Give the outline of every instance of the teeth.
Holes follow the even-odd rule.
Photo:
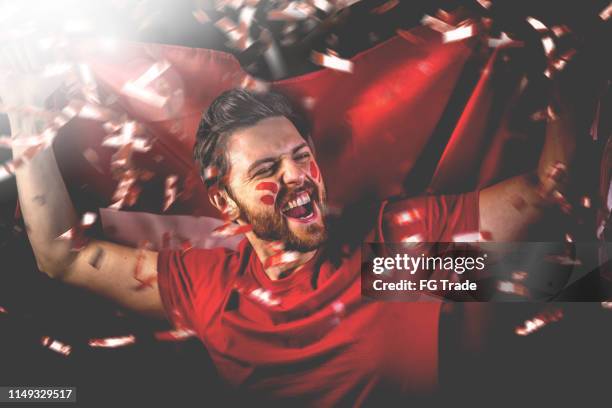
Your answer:
[[[289,210],[298,206],[304,205],[310,202],[311,202],[311,200],[309,194],[305,192],[303,192],[295,199],[288,202],[285,207],[284,210],[285,211]]]

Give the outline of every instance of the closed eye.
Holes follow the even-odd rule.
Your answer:
[[[311,157],[309,152],[305,152],[300,154],[299,154],[295,156],[295,160],[298,161],[303,161]]]

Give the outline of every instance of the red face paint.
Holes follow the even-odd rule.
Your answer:
[[[269,191],[275,194],[278,192],[278,187],[277,183],[271,182],[262,182],[258,184],[257,183],[256,190],[264,190]]]
[[[316,180],[320,179],[319,178],[319,171],[314,161],[310,161],[310,169],[311,177]]]
[[[274,201],[274,197],[270,195],[265,195],[260,198],[261,202],[267,205],[273,205],[275,200]]]

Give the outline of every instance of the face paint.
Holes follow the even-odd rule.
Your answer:
[[[258,184],[257,183],[256,190],[264,190],[269,191],[275,194],[278,192],[278,187],[277,183],[271,182],[262,182]]]
[[[273,205],[275,200],[274,201],[274,197],[270,195],[265,195],[260,198],[261,202],[267,205]]]
[[[319,178],[319,171],[314,161],[310,161],[310,173],[312,178],[316,180],[320,179]]]

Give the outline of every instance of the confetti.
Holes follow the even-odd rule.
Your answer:
[[[601,302],[601,307],[608,310],[612,310],[612,301],[605,301]]]
[[[122,88],[121,92],[127,96],[132,97],[157,108],[162,108],[166,105],[168,101],[168,97],[162,96],[151,90],[139,87],[131,81],[127,81]]]
[[[205,11],[201,9],[198,9],[194,11],[193,10],[192,14],[196,21],[201,24],[204,24],[211,21],[209,16],[208,15]]]
[[[539,330],[543,327],[552,322],[556,322],[563,318],[563,313],[562,309],[552,309],[554,310],[542,312],[533,318],[525,321],[523,325],[516,328],[515,333],[520,336],[526,336],[535,332]]]
[[[521,284],[513,282],[507,281],[497,281],[497,291],[504,293],[512,294],[523,297],[529,297],[530,295],[528,288]]]
[[[71,355],[72,347],[61,342],[56,340],[54,340],[47,336],[43,336],[41,339],[41,344],[46,347],[55,352],[66,356]]]
[[[5,307],[0,306],[0,314],[8,314],[8,313],[7,309],[3,308]]]
[[[520,47],[524,46],[524,42],[511,39],[505,32],[501,32],[500,38],[488,38],[487,43],[489,47],[494,48],[516,47]]]
[[[565,255],[549,255],[544,258],[546,261],[554,263],[565,266],[573,265],[574,266],[578,266],[582,265],[582,262],[578,259]]]
[[[399,6],[399,0],[390,0],[379,6],[371,10],[371,13],[376,14],[383,14],[391,10],[397,6],[398,4]]]
[[[162,211],[168,210],[171,205],[176,201],[177,195],[177,189],[178,175],[171,175],[166,178],[165,185],[165,198],[164,205]]]
[[[474,242],[478,242],[489,241],[491,237],[485,232],[468,232],[466,233],[457,234],[452,237],[453,242],[467,242],[465,243]]]
[[[524,271],[513,271],[511,275],[511,279],[515,281],[523,281],[528,277],[528,273]]]
[[[424,237],[421,235],[423,234],[417,234],[409,236],[408,236],[401,239],[400,241],[403,243],[419,243],[424,242]]]
[[[283,251],[272,255],[267,258],[264,264],[264,269],[273,268],[282,268],[289,267],[299,261],[300,257],[300,253],[293,251]]]
[[[534,18],[529,16],[526,20],[534,29],[540,33],[543,33],[547,35],[542,36],[541,40],[544,51],[546,56],[550,57],[555,50],[555,45],[552,37],[548,34],[550,31],[547,26],[540,21]]]
[[[246,49],[246,42],[245,40],[247,36],[245,32],[238,27],[232,20],[227,17],[223,17],[217,21],[213,24],[224,33],[229,40],[231,45],[235,48],[242,50]]]
[[[146,240],[143,241],[138,244],[138,251],[136,261],[133,272],[133,276],[135,280],[139,282],[139,286],[135,290],[140,290],[148,287],[152,287],[153,283],[157,282],[157,275],[155,274],[145,278],[142,275],[142,270],[146,254],[146,250],[150,248],[150,242]]]
[[[443,43],[448,43],[462,40],[473,36],[476,34],[476,30],[473,24],[468,24],[470,25],[463,26],[450,30],[443,33]]]
[[[88,148],[84,150],[82,154],[85,159],[100,173],[104,173],[99,164],[99,157],[96,151],[90,148]]]
[[[420,211],[417,209],[412,209],[405,211],[401,212],[394,215],[394,220],[395,224],[399,225],[403,225],[411,223],[422,219]]]
[[[167,331],[158,332],[154,333],[155,339],[159,341],[170,341],[168,342],[177,341],[182,341],[196,336],[196,332],[192,330],[183,328],[184,329],[180,329]]]
[[[314,64],[325,67],[330,69],[347,73],[353,73],[353,63],[352,61],[340,58],[337,55],[320,53],[316,51],[312,51],[311,56],[311,60]]]
[[[128,335],[126,336],[103,338],[89,339],[88,344],[90,347],[99,348],[115,348],[127,346],[135,343],[137,338],[133,335]]]
[[[603,20],[605,21],[609,20],[612,15],[612,3],[611,3],[599,13],[599,17]]]
[[[426,14],[421,18],[421,24],[426,26],[430,28],[435,31],[442,33],[452,30],[454,27],[439,19]]]
[[[273,298],[270,291],[262,288],[257,288],[250,292],[248,296],[262,304],[266,306],[277,306],[281,303],[279,298]]]
[[[312,4],[318,9],[326,13],[331,13],[334,9],[334,5],[330,2],[326,0],[313,0]]]
[[[135,187],[136,177],[133,171],[126,171],[122,178],[121,178],[113,195],[112,199],[113,203],[108,207],[114,209],[119,210],[125,205],[129,206],[133,205],[136,201],[140,192],[139,188]]]
[[[211,234],[212,236],[221,237],[230,237],[252,231],[252,225],[240,225],[232,222],[228,222],[214,229]]]
[[[331,306],[334,313],[338,315],[344,315],[346,312],[346,308],[344,303],[340,301],[335,301]]]

